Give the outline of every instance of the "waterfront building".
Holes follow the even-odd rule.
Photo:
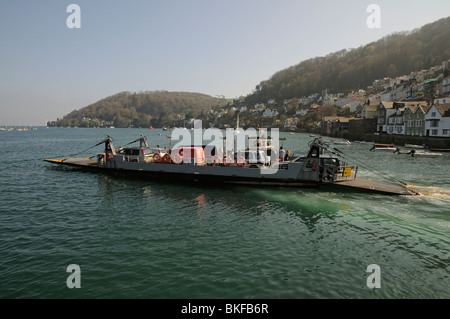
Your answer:
[[[394,113],[388,117],[387,124],[387,133],[389,134],[404,135],[405,129],[404,127],[403,114],[406,108],[407,107],[400,107],[395,109],[395,113]]]
[[[437,137],[450,137],[450,104],[433,104],[429,109],[425,115],[425,132],[426,136]]]
[[[407,107],[404,113],[403,118],[405,126],[405,135],[416,136],[425,136],[425,115],[430,108],[430,106],[426,105],[416,104],[418,105],[411,105]]]
[[[381,133],[396,134],[405,134],[406,128],[404,124],[404,112],[410,107],[425,106],[427,105],[425,101],[405,101],[401,102],[395,101],[382,101],[377,107],[377,131]],[[411,110],[407,113],[408,117],[411,111]]]
[[[387,122],[390,115],[394,114],[396,110],[394,108],[394,102],[392,101],[381,101],[379,105],[378,103],[377,110],[377,131],[381,133],[386,133],[387,131]]]

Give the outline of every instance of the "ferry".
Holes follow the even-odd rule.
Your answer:
[[[144,136],[128,144],[139,143],[137,147],[127,147],[115,150],[112,138],[108,137],[94,146],[104,144],[104,152],[97,154],[96,158],[83,158],[67,157],[43,160],[53,164],[93,169],[159,181],[192,181],[202,183],[280,187],[334,187],[367,192],[394,195],[416,195],[401,182],[387,182],[357,177],[358,166],[345,164],[340,158],[338,151],[318,138],[310,141],[308,155],[292,158],[286,161],[276,158],[276,152],[271,148],[270,137],[265,140],[258,138],[244,152],[237,152],[233,155],[218,156],[223,153],[214,147],[208,149],[208,145],[188,145],[170,149],[152,148],[147,144],[147,140]],[[329,151],[332,155],[325,155],[325,151]]]

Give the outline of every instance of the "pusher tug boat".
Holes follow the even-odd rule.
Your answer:
[[[109,136],[104,140],[92,147],[104,144],[104,153],[97,154],[97,158],[84,158],[66,157],[55,159],[44,159],[49,163],[118,173],[122,175],[162,181],[190,181],[220,184],[231,184],[278,187],[336,187],[359,191],[392,195],[415,195],[416,193],[400,182],[391,183],[356,177],[358,170],[358,166],[351,166],[341,161],[339,157],[346,159],[339,151],[317,138],[308,143],[310,148],[306,156],[297,157],[287,161],[271,160],[260,151],[264,149],[272,154],[271,158],[275,157],[270,147],[270,137],[264,141],[260,138],[255,139],[256,145],[250,145],[245,152],[237,152],[232,156],[219,157],[217,149],[206,146],[183,146],[169,150],[149,147],[144,136],[130,143],[139,143],[139,147],[128,147],[118,150],[113,147],[113,139]],[[323,151],[327,151],[336,156],[325,156]],[[265,147],[259,149],[260,144]]]

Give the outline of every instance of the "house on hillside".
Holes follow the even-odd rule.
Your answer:
[[[434,100],[434,103],[437,104],[450,104],[450,96],[448,97],[442,97]]]
[[[437,87],[439,83],[437,78],[432,78],[434,79],[430,79],[424,82],[424,93],[426,97],[430,97],[430,98],[436,95],[437,91],[439,90]]]
[[[311,108],[315,114],[319,114],[319,115],[323,114],[326,107],[321,105],[315,104],[311,106]]]
[[[263,116],[266,117],[273,117],[278,115],[280,113],[277,110],[273,109],[265,109],[263,113]]]
[[[450,77],[447,77],[443,79],[442,84],[442,95],[445,95],[450,94]]]
[[[294,130],[296,129],[298,121],[298,118],[296,117],[290,117],[285,120],[284,127],[285,129]]]
[[[411,85],[406,88],[406,98],[407,100],[414,99],[417,97],[418,90],[418,86],[415,84]]]
[[[364,104],[362,108],[361,114],[361,118],[366,119],[372,119],[377,118],[377,105],[371,104]]]
[[[450,104],[433,104],[425,115],[425,132],[426,136],[439,137],[450,137]]]

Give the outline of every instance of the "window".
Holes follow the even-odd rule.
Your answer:
[[[430,125],[430,127],[438,127],[439,125],[439,120],[431,120]]]
[[[423,126],[422,125],[422,121],[421,120],[417,120],[416,122],[416,126],[419,127]]]
[[[408,122],[408,126],[411,127],[415,126],[414,125],[414,121],[413,120],[409,120]]]
[[[443,135],[450,135],[450,129],[443,129]]]
[[[432,112],[431,115],[431,117],[436,117],[436,112]]]
[[[439,135],[438,134],[438,130],[437,129],[433,129],[432,131],[432,135],[435,136]]]

